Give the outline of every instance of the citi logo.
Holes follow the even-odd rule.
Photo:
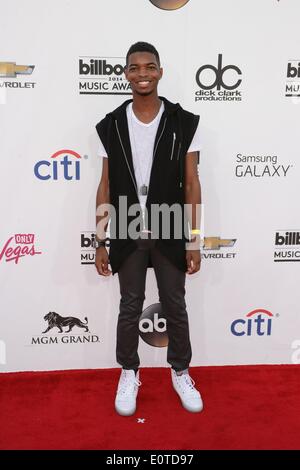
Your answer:
[[[63,179],[69,181],[76,181],[80,180],[80,166],[81,156],[76,152],[68,149],[64,149],[56,152],[50,157],[50,161],[46,160],[42,160],[36,163],[34,167],[34,173],[37,178],[45,181],[50,180],[54,180]]]
[[[236,336],[251,336],[255,335],[260,336],[270,336],[272,331],[272,322],[274,315],[269,311],[265,309],[255,309],[247,314],[245,318],[241,318],[234,320],[231,324],[231,333]]]
[[[107,60],[99,59],[90,59],[88,62],[81,59],[79,61],[79,74],[82,76],[88,76],[86,75],[95,76],[101,75],[104,76],[108,76],[115,75],[119,76],[123,74],[126,67],[119,63],[115,64],[108,63]]]

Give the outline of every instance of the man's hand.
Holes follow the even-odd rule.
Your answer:
[[[104,246],[96,249],[96,254],[95,265],[99,275],[108,276],[112,274],[112,271],[108,269],[108,254],[107,250]]]
[[[197,250],[186,250],[186,256],[187,266],[188,268],[186,272],[189,274],[197,273],[200,269],[201,263],[201,254],[199,249]]]

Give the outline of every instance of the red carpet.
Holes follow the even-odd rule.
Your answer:
[[[132,417],[119,417],[114,410],[114,395],[119,373],[117,369],[66,371],[1,374],[0,421],[0,449],[105,449],[110,450],[135,449],[166,450],[220,449],[300,449],[300,382],[299,365],[268,366],[236,366],[191,368],[191,375],[198,385],[204,400],[204,411],[195,415],[183,409],[171,385],[170,370],[165,368],[151,368],[141,369],[141,380],[143,384],[139,392],[137,413]]]

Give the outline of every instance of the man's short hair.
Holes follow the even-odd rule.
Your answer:
[[[129,56],[134,53],[137,52],[148,52],[154,54],[157,60],[158,65],[160,66],[160,59],[159,54],[155,47],[151,44],[146,42],[142,42],[140,41],[130,46],[126,56],[126,67],[128,64]]]

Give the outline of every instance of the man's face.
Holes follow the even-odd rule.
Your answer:
[[[156,92],[158,83],[162,76],[163,70],[159,66],[155,55],[151,53],[147,52],[135,52],[130,55],[128,59],[128,63],[125,72],[126,79],[130,82],[133,93],[146,96]]]

